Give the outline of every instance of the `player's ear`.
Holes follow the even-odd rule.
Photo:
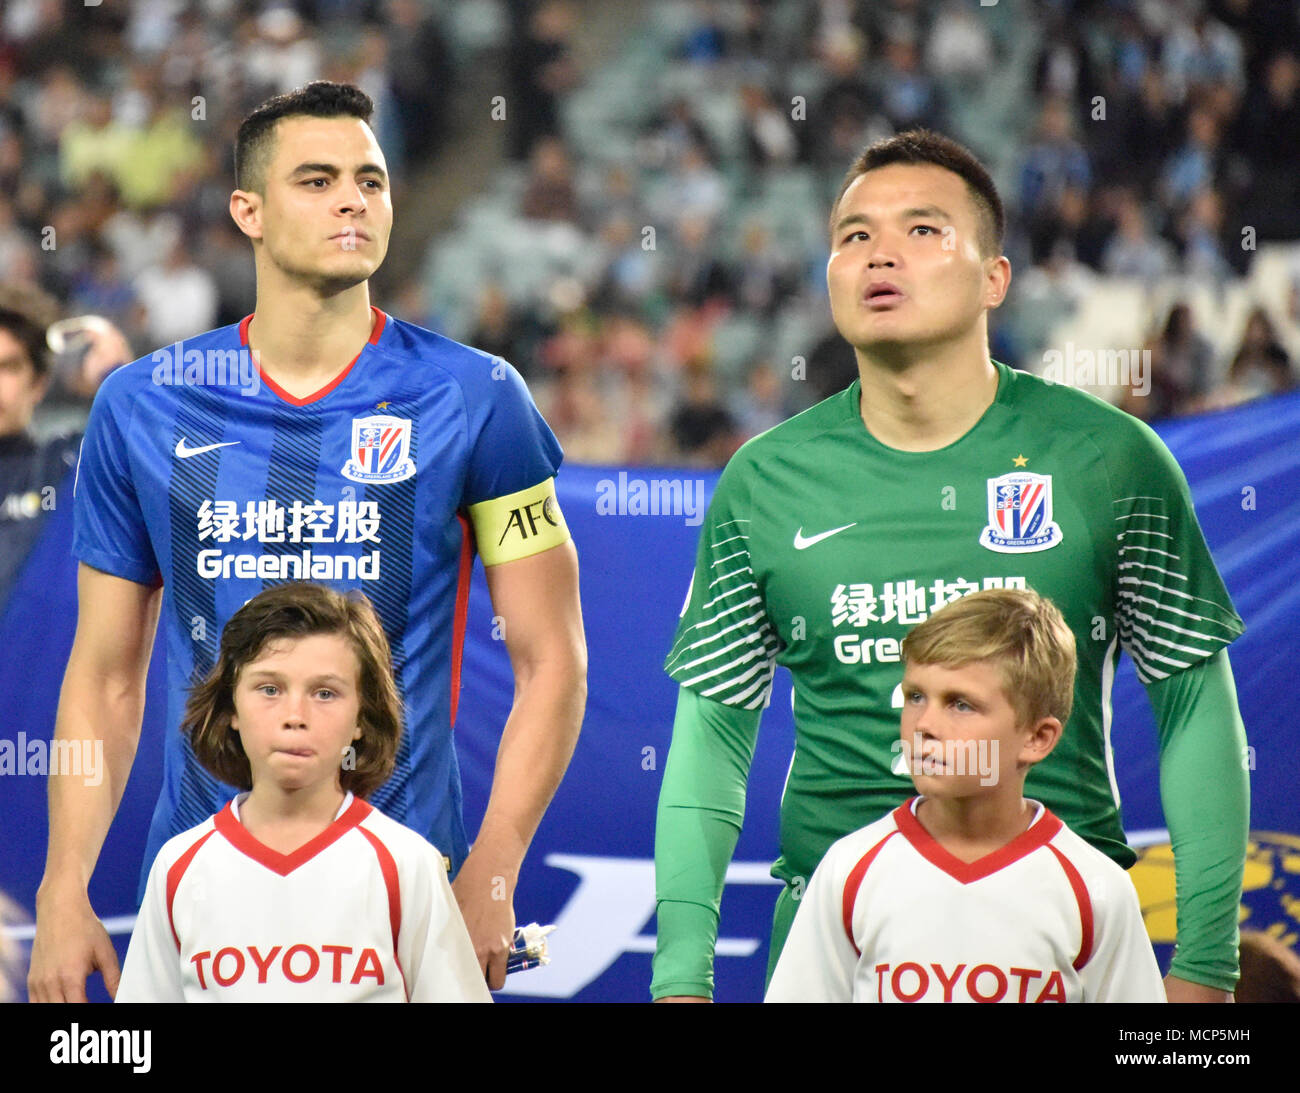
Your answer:
[[[229,212],[240,231],[251,240],[260,240],[262,236],[261,212],[262,208],[262,195],[254,191],[234,190],[231,195],[229,205]]]
[[[985,306],[991,309],[999,307],[1007,295],[1011,279],[1011,268],[1009,260],[1003,255],[984,259],[985,271]]]

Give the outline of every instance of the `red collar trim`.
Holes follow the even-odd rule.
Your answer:
[[[321,389],[305,397],[298,397],[289,393],[277,384],[259,367],[260,380],[266,385],[281,399],[295,406],[304,406],[324,398],[342,383],[360,358],[360,352],[342,371]],[[377,345],[384,330],[388,319],[387,315],[375,306],[371,305],[373,315],[372,330],[368,341],[368,345]],[[239,323],[239,336],[241,347],[248,347],[248,330],[254,316],[250,314]]]
[[[1039,816],[1026,831],[1001,848],[973,862],[964,862],[945,849],[924,829],[912,810],[919,798],[914,798],[895,809],[893,816],[897,828],[914,848],[933,865],[963,884],[969,884],[1001,870],[1049,843],[1063,826],[1062,822],[1044,806]]]
[[[215,827],[236,849],[281,876],[286,876],[333,844],[364,820],[372,810],[372,805],[355,797],[350,807],[317,836],[290,854],[283,854],[268,847],[253,837],[236,817],[231,802],[215,816]]]

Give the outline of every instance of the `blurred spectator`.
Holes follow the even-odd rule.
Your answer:
[[[1300,239],[1300,172],[1295,168],[1300,161],[1300,64],[1293,50],[1278,52],[1268,63],[1264,83],[1250,88],[1233,132],[1232,143],[1246,176],[1241,215],[1243,223],[1253,226],[1262,237]]]
[[[578,74],[570,44],[577,14],[571,5],[563,0],[543,0],[537,5],[521,4],[511,5],[514,26],[506,63],[510,81],[506,115],[509,126],[508,156],[516,161],[527,159],[538,137],[559,135],[559,104],[562,94],[577,84]]]
[[[1205,395],[1212,380],[1214,357],[1212,345],[1196,328],[1194,314],[1186,303],[1177,303],[1171,308],[1162,333],[1147,346],[1151,351],[1151,390],[1145,398],[1129,387],[1121,404],[1128,412],[1147,421],[1155,420],[1186,411]]]
[[[740,445],[741,438],[733,417],[719,399],[715,383],[706,366],[697,360],[685,372],[685,395],[671,413],[670,431],[678,459],[687,466],[721,468]]]
[[[741,100],[746,156],[752,167],[759,168],[788,164],[797,157],[798,147],[789,114],[776,107],[766,89],[753,82],[741,87]]]
[[[47,515],[57,505],[56,491],[76,462],[81,436],[75,433],[38,440],[29,432],[35,410],[51,387],[53,361],[46,334],[59,315],[55,299],[30,284],[0,284],[0,610],[7,598],[10,588],[38,537]],[[85,323],[60,363],[58,378],[68,394],[84,399],[90,398],[108,371],[130,359],[130,351],[119,332],[101,320],[95,327]]]
[[[144,270],[135,280],[135,289],[145,310],[146,337],[149,344],[161,347],[190,337],[215,327],[218,308],[218,297],[216,285],[211,275],[193,262],[184,242],[178,238],[167,250],[161,262]]]
[[[678,222],[666,284],[671,297],[675,301],[696,307],[712,300],[729,297],[733,286],[730,272],[720,257],[711,237],[708,220],[701,216],[687,216]]]
[[[1205,397],[1198,409],[1217,409],[1233,406],[1265,396],[1284,393],[1296,389],[1298,379],[1290,358],[1278,338],[1272,322],[1266,310],[1257,306],[1251,313],[1247,321],[1238,350],[1230,366],[1226,382]]]
[[[386,11],[388,80],[397,114],[405,160],[416,165],[426,162],[436,153],[445,138],[453,84],[448,50],[438,22],[415,0],[389,0]]]
[[[1173,208],[1182,208],[1197,191],[1212,187],[1217,176],[1220,139],[1219,124],[1214,115],[1208,108],[1197,106],[1188,115],[1186,141],[1166,161],[1162,172],[1161,185],[1164,198]]]
[[[1183,274],[1201,281],[1215,283],[1223,281],[1232,272],[1225,255],[1222,237],[1224,216],[1221,197],[1216,190],[1204,189],[1194,194],[1183,213],[1179,216],[1175,231],[1181,251]]]
[[[93,172],[103,173],[115,182],[119,180],[132,150],[135,135],[130,128],[114,119],[112,100],[106,95],[91,95],[87,97],[84,115],[66,126],[61,133],[59,147],[61,179],[66,187],[75,188],[83,185]]]
[[[1116,204],[1117,228],[1104,250],[1102,265],[1104,272],[1113,277],[1138,278],[1149,281],[1164,276],[1173,270],[1174,262],[1169,246],[1149,229],[1145,213],[1136,196],[1130,191],[1124,191],[1118,196]]]
[[[827,33],[821,45],[821,62],[830,77],[817,103],[810,105],[809,146],[804,155],[818,164],[842,170],[867,142],[866,138],[879,111],[876,92],[864,76],[867,48],[864,36],[855,28],[846,25]]]
[[[959,88],[967,88],[986,77],[993,63],[993,47],[986,23],[977,16],[975,9],[960,0],[945,0],[934,23],[934,28],[925,47],[925,65],[927,70],[939,80]]]
[[[556,137],[541,137],[534,143],[531,155],[531,173],[521,201],[521,213],[527,219],[560,221],[577,224],[579,218],[577,198],[572,175],[572,168],[564,142]]]
[[[537,348],[543,333],[531,311],[516,312],[499,282],[487,282],[479,293],[476,324],[467,342],[476,348],[504,359],[510,363],[528,380],[537,374],[536,362]]]
[[[938,128],[942,124],[943,110],[939,90],[930,76],[922,67],[916,41],[909,36],[893,36],[886,41],[884,49],[884,63],[876,68],[875,85],[882,112],[892,125],[899,130],[912,127]]]
[[[1244,81],[1241,44],[1227,27],[1204,12],[1197,12],[1190,22],[1175,21],[1165,41],[1162,56],[1162,68],[1167,88],[1175,102],[1182,102],[1190,92],[1207,85],[1225,83],[1233,87],[1241,87]]]
[[[733,401],[732,416],[742,437],[747,440],[779,424],[789,416],[782,396],[782,377],[770,361],[759,361],[749,371],[745,388]]]
[[[1087,189],[1091,181],[1091,169],[1086,152],[1071,133],[1071,118],[1068,104],[1063,99],[1050,99],[1043,106],[1039,116],[1036,138],[1028,147],[1020,176],[1019,201],[1022,214],[1031,219],[1052,213],[1066,189]]]

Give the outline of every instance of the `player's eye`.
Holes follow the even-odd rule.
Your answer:
[[[857,230],[845,237],[844,242],[852,241],[860,237],[864,239],[869,238],[868,233],[864,230]]]
[[[916,225],[911,231],[916,232],[923,231],[930,235],[938,234],[937,230],[935,227],[928,225]]]
[[[963,699],[958,698],[953,701],[953,705],[958,711],[963,712],[974,711],[974,707]]]
[[[331,699],[335,696],[335,692],[327,688],[322,688],[317,690],[317,697],[327,700]]]
[[[270,697],[275,697],[278,693],[278,688],[270,683],[261,685],[256,688],[258,692]]]
[[[315,188],[315,184],[318,183],[327,184],[328,180],[322,177],[318,177],[304,180],[304,185]]]

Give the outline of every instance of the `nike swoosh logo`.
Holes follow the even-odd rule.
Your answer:
[[[175,455],[180,458],[187,458],[205,453],[223,447],[237,445],[240,441],[217,443],[199,447],[191,447],[187,446],[186,440],[183,436],[178,442],[175,451]]]
[[[802,526],[798,530],[794,539],[794,547],[798,550],[806,549],[811,546],[844,530],[855,526],[857,522],[837,528],[832,529],[810,537],[805,538],[802,533]]]

